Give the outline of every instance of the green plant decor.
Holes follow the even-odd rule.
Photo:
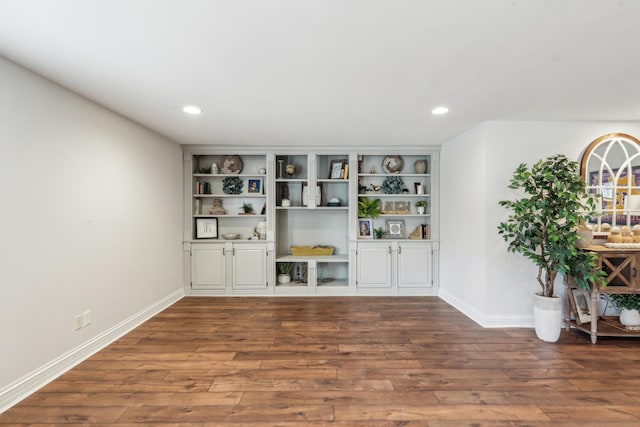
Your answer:
[[[285,274],[290,275],[291,272],[293,267],[293,263],[291,262],[278,262],[277,264],[277,268],[278,274]]]
[[[383,193],[388,194],[400,194],[407,190],[407,189],[402,178],[397,176],[389,176],[384,179],[381,187]]]
[[[538,268],[537,280],[542,289],[541,295],[549,297],[553,296],[555,279],[558,273],[571,275],[579,287],[589,289],[591,284],[605,285],[604,273],[597,268],[597,253],[578,249],[575,242],[579,239],[578,226],[594,216],[596,199],[585,191],[585,182],[578,172],[578,164],[562,155],[555,155],[539,161],[530,168],[524,163],[520,164],[515,171],[508,187],[519,192],[522,196],[514,200],[503,200],[498,203],[510,211],[507,220],[499,224],[498,232],[508,244],[507,251],[515,253],[519,253],[533,261]]]
[[[242,208],[243,212],[246,214],[250,214],[254,212],[254,210],[252,204],[248,203],[243,203]]]
[[[241,194],[243,189],[243,182],[241,178],[237,177],[227,177],[223,179],[223,192],[226,194]]]
[[[384,227],[380,227],[378,228],[374,228],[374,235],[376,239],[381,239],[385,236],[386,232],[385,228]]]
[[[640,311],[640,294],[609,294],[608,297],[615,306],[619,309],[638,310]]]
[[[427,202],[423,200],[420,200],[415,203],[416,208],[417,207],[427,207]]]
[[[380,216],[381,212],[380,199],[370,199],[366,197],[360,197],[358,201],[358,217],[363,218],[370,218],[374,219]]]

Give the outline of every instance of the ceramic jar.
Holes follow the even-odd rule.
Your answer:
[[[423,174],[426,173],[427,169],[427,160],[421,159],[423,160],[415,160],[414,165],[415,173],[419,174]]]

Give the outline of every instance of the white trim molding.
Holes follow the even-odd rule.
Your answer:
[[[0,414],[27,397],[39,389],[121,337],[152,317],[184,297],[184,291],[182,287],[164,298],[154,303],[125,320],[46,364],[0,390]]]
[[[529,316],[521,316],[513,315],[509,316],[503,315],[488,315],[477,310],[446,291],[440,288],[439,297],[449,304],[484,328],[533,328],[534,324],[533,313]]]

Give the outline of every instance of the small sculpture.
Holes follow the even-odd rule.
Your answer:
[[[218,198],[214,198],[212,202],[212,209],[208,211],[210,214],[215,215],[223,215],[225,214],[225,210],[223,207],[223,203],[222,199]]]

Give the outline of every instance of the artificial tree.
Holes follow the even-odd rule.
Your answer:
[[[530,168],[524,163],[520,164],[515,171],[508,187],[521,192],[521,196],[514,201],[508,200],[499,201],[500,205],[510,210],[507,220],[499,224],[498,229],[499,233],[508,244],[508,251],[521,254],[530,259],[538,268],[537,280],[542,289],[541,296],[551,297],[554,293],[554,285],[557,274],[571,275],[579,287],[587,289],[594,283],[604,283],[603,273],[597,268],[597,253],[583,250],[576,247],[576,242],[580,237],[578,230],[580,224],[585,223],[594,215],[596,198],[586,192],[586,183],[579,173],[577,162],[570,160],[565,156],[558,154],[539,161]]]

